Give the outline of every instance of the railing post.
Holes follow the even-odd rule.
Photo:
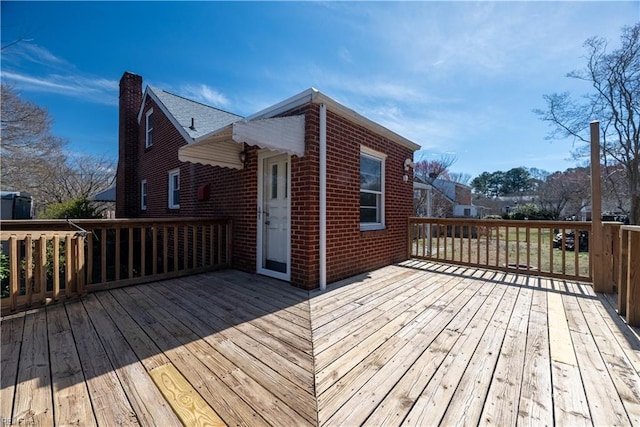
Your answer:
[[[590,122],[591,141],[591,169],[591,217],[592,227],[590,239],[590,253],[594,292],[613,293],[612,284],[607,282],[605,275],[605,264],[603,254],[602,220],[601,219],[602,212],[601,205],[601,182],[599,121]]]
[[[618,271],[618,313],[622,316],[626,315],[628,282],[627,284],[628,277],[629,257],[628,253],[629,247],[629,236],[630,232],[622,227],[620,229],[620,250],[618,262],[619,266]]]
[[[632,326],[640,326],[640,264],[636,261],[640,259],[640,230],[629,232],[628,240],[628,252],[626,262],[628,264],[627,279],[627,304],[626,309],[627,319],[627,323]]]

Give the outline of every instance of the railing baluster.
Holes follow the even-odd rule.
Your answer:
[[[121,240],[121,228],[119,227],[114,228],[115,238],[115,280],[118,281],[121,279]]]
[[[163,273],[167,273],[169,272],[168,267],[168,228],[166,225],[162,227],[163,245],[162,249],[163,253]]]
[[[15,311],[17,308],[17,302],[19,291],[19,267],[17,237],[13,234],[9,239],[10,277],[10,285],[9,289],[10,307],[11,311]]]
[[[141,257],[140,268],[140,276],[145,278],[146,274],[146,226],[142,225],[140,228],[140,253]]]
[[[198,267],[197,258],[197,235],[198,227],[199,226],[195,225],[192,228],[192,240],[193,238],[192,245],[192,265],[194,269]]]
[[[107,232],[106,228],[102,228],[101,231],[101,276],[100,283],[104,283],[108,281],[107,276]]]
[[[72,237],[69,233],[65,237],[65,298],[69,299],[71,297],[72,293],[74,267],[74,263],[75,257],[73,256]]]
[[[86,278],[85,273],[86,269],[85,258],[85,253],[84,249],[85,245],[85,238],[82,236],[78,236],[77,239],[77,295],[81,297],[84,293],[84,287]]]
[[[53,297],[54,301],[58,301],[60,290],[59,270],[60,272],[59,257],[59,235],[53,235],[53,273],[52,271],[53,277]]]
[[[128,278],[130,279],[134,277],[134,232],[135,230],[133,226],[129,226],[128,229]]]
[[[91,230],[87,235],[86,244],[87,248],[86,267],[86,284],[93,284],[93,259],[94,261],[93,252],[93,233]]]
[[[47,250],[47,237],[43,233],[38,241],[37,269],[38,275],[38,279],[35,284],[35,292],[38,297],[40,303],[44,303],[46,299],[47,287],[47,275],[46,271],[47,257],[46,248]]]
[[[183,267],[185,270],[189,268],[188,257],[189,256],[188,243],[189,238],[188,234],[189,226],[184,224],[183,229],[183,260],[184,264]]]
[[[173,230],[174,239],[173,250],[173,271],[179,271],[179,229],[177,225],[174,225]]]
[[[156,275],[158,270],[157,268],[158,246],[157,224],[152,224],[152,275]]]
[[[32,303],[33,291],[33,247],[32,237],[29,235],[26,236],[24,241],[25,245],[25,280],[26,302],[26,306],[30,307]]]

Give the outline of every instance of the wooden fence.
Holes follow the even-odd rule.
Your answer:
[[[187,275],[230,266],[231,262],[231,222],[226,219],[147,219],[141,220],[79,220],[68,222],[63,220],[41,221],[3,221],[0,236],[2,243],[2,268],[7,276],[2,281],[2,297],[0,305],[3,312],[75,297],[87,292]]]
[[[537,275],[591,281],[591,276],[588,235],[591,229],[591,222],[530,221],[462,219],[444,218],[418,218],[414,217],[409,219],[409,257]]]

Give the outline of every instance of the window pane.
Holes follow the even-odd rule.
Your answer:
[[[361,192],[360,195],[360,206],[363,207],[371,207],[376,208],[377,206],[378,195],[373,193],[367,193]]]
[[[376,191],[381,191],[381,168],[382,162],[378,160],[365,156],[360,156],[360,179],[361,189]]]
[[[378,214],[378,210],[374,208],[365,208],[361,207],[360,210],[360,222],[363,223],[375,223],[379,222]]]
[[[271,198],[273,199],[277,199],[277,193],[278,173],[278,165],[273,163],[272,168],[272,178],[271,176],[272,182],[272,193]]]

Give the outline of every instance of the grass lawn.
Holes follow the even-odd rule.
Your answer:
[[[491,236],[482,235],[477,237],[445,237],[443,233],[439,237],[434,236],[430,239],[420,239],[414,240],[413,249],[413,254],[419,256],[431,256],[431,258],[446,261],[455,261],[490,266],[498,266],[502,267],[519,265],[521,269],[531,269],[545,272],[563,274],[588,278],[589,274],[589,252],[576,252],[552,247],[552,240],[555,234],[552,229],[530,229],[511,227],[494,227],[491,231]]]

